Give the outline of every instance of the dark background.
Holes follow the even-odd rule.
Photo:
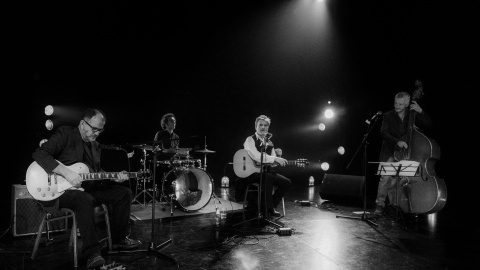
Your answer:
[[[5,202],[9,204],[11,184],[23,184],[28,165],[32,162],[31,155],[41,139],[51,135],[44,127],[44,107],[49,104],[63,108],[62,115],[53,119],[55,124],[77,124],[81,113],[86,107],[98,107],[104,110],[108,118],[105,132],[98,139],[101,143],[120,145],[128,151],[135,150],[135,156],[128,161],[124,151],[105,151],[105,166],[107,170],[139,170],[142,151],[130,146],[142,143],[150,144],[160,127],[159,120],[164,113],[173,112],[177,118],[176,133],[185,138],[179,145],[196,149],[208,148],[217,152],[207,156],[208,172],[217,185],[224,174],[234,178],[231,162],[234,154],[254,131],[254,119],[262,113],[272,118],[270,130],[276,147],[282,148],[286,159],[307,158],[312,164],[304,170],[288,167],[281,170],[297,185],[307,185],[309,175],[315,176],[317,186],[324,174],[319,167],[319,161],[330,161],[330,173],[362,175],[362,155],[354,156],[367,128],[364,121],[379,111],[385,112],[393,108],[393,96],[401,90],[413,93],[415,79],[423,80],[425,94],[419,102],[435,123],[435,130],[429,135],[441,146],[442,154],[437,163],[437,176],[445,179],[448,190],[448,202],[464,202],[472,190],[468,180],[472,175],[465,170],[471,136],[469,122],[473,120],[473,10],[468,2],[458,3],[443,1],[362,1],[328,0],[323,2],[302,0],[279,1],[194,1],[180,1],[49,1],[35,4],[32,18],[16,11],[22,8],[18,4],[4,4],[4,28],[15,45],[18,38],[24,38],[26,28],[34,34],[21,55],[31,55],[33,59],[14,61],[18,67],[33,60],[35,76],[33,85],[16,82],[5,89],[12,97],[4,100],[11,111],[5,115],[4,140],[9,158],[7,162],[8,173],[2,182]],[[368,160],[377,161],[381,141],[378,121],[369,137]],[[328,100],[341,112],[322,132],[317,129]],[[367,176],[370,196],[375,197],[377,178],[373,173],[377,166],[368,165]],[[338,145],[346,147],[345,156],[336,155]],[[192,151],[192,157],[203,159],[203,155]]]

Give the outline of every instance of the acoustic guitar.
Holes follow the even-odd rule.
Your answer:
[[[84,190],[81,188],[75,188],[62,176],[58,174],[47,174],[43,168],[35,161],[27,168],[26,179],[26,183],[27,189],[31,196],[36,199],[42,201],[48,201],[53,200],[59,197],[67,190],[73,189]],[[82,163],[76,163],[66,167],[80,174],[82,181],[92,180],[116,179],[121,172],[106,172],[90,173],[87,165]],[[127,173],[130,178],[144,177],[147,172],[143,172],[131,173]]]
[[[245,178],[249,176],[254,173],[258,173],[261,172],[261,168],[260,163],[253,160],[248,153],[248,151],[244,149],[239,149],[235,154],[233,160],[233,168],[235,173],[238,177]],[[294,160],[287,160],[287,165],[295,165],[299,167],[304,167],[310,163],[306,159],[298,159]],[[278,164],[267,164],[272,167],[274,167]]]

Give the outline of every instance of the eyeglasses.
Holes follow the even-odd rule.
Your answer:
[[[93,133],[97,133],[95,132],[101,133],[105,131],[105,129],[101,129],[94,127],[91,125],[85,120],[83,120],[92,130]]]

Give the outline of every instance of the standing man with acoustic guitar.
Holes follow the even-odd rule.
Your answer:
[[[277,164],[283,166],[287,165],[287,160],[280,157],[283,151],[279,148],[275,149],[271,140],[272,134],[267,132],[271,122],[270,118],[264,115],[261,115],[255,119],[255,134],[247,137],[243,145],[251,159],[258,164],[261,164],[262,149],[263,151],[263,163],[266,167],[265,176],[262,183],[262,188],[265,188],[266,197],[265,199],[262,191],[262,203],[266,202],[267,211],[270,216],[277,217],[282,216],[275,209],[281,201],[281,200],[291,187],[291,180],[282,175],[277,173],[273,170],[272,165]],[[238,185],[253,183],[259,183],[260,178],[263,174],[256,172],[243,179],[237,181]],[[238,194],[243,196],[242,188],[240,188],[235,191],[242,194]],[[272,194],[274,185],[277,187],[274,194]]]
[[[140,241],[128,238],[129,230],[130,207],[132,199],[132,191],[126,187],[109,183],[100,183],[96,181],[89,181],[83,182],[81,175],[72,168],[78,163],[82,163],[88,166],[90,172],[102,172],[100,161],[101,145],[95,140],[103,132],[106,121],[106,115],[98,109],[88,109],[83,113],[78,126],[63,126],[58,128],[53,135],[32,154],[33,158],[48,175],[55,174],[66,179],[72,187],[64,192],[58,199],[60,208],[69,208],[75,212],[77,223],[83,243],[81,253],[87,260],[87,268],[97,268],[106,262],[100,254],[99,240],[96,233],[94,218],[94,207],[99,204],[106,204],[111,206],[110,216],[112,220],[112,241],[115,249],[131,249],[142,245]],[[115,182],[122,182],[128,179],[128,175],[125,171],[116,175]],[[37,179],[42,182],[48,179]]]

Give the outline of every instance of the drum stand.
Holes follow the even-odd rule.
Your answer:
[[[203,168],[202,168],[205,172],[207,169],[207,160],[206,158],[207,154],[211,153],[215,153],[216,152],[208,149],[207,150],[206,137],[205,135],[204,146],[205,148],[200,150],[196,150],[196,152],[203,153],[204,155],[204,161]]]
[[[129,254],[129,255],[139,253],[144,253],[148,256],[149,255],[153,255],[159,258],[162,258],[167,260],[171,263],[179,267],[177,261],[173,258],[167,255],[160,252],[159,250],[170,244],[172,242],[172,238],[158,245],[154,244],[155,236],[155,204],[156,200],[154,199],[152,202],[152,206],[151,229],[151,240],[147,249],[140,250],[120,251],[109,251],[108,254],[114,254],[118,255]],[[154,150],[153,153],[154,156],[153,161],[154,166],[153,169],[153,174],[152,178],[153,186],[153,198],[155,198],[155,194],[157,189],[155,187],[156,165],[157,159]]]
[[[163,186],[164,188],[164,182],[165,184],[168,175],[172,172],[174,172],[175,169],[171,169],[168,173],[163,172],[162,185],[162,191],[160,195],[160,202],[163,198],[165,201],[165,203],[161,203],[162,205],[162,211],[166,211],[165,204],[169,204],[170,206],[170,215],[173,216],[173,196],[176,194],[168,194],[168,196],[166,195]],[[168,200],[168,198],[169,196],[170,200]]]
[[[137,202],[142,205],[145,206],[147,202],[147,194],[152,200],[156,200],[155,199],[152,194],[149,193],[146,187],[146,183],[151,180],[151,176],[145,176],[138,180],[143,182],[143,188],[139,193],[138,190],[138,184],[136,190],[136,194],[132,202],[132,203]],[[145,172],[147,171],[146,166],[146,158],[147,156],[146,149],[143,149],[143,156],[144,154],[143,163],[143,172]],[[143,194],[143,203],[136,199]],[[152,188],[156,188],[155,186]]]

